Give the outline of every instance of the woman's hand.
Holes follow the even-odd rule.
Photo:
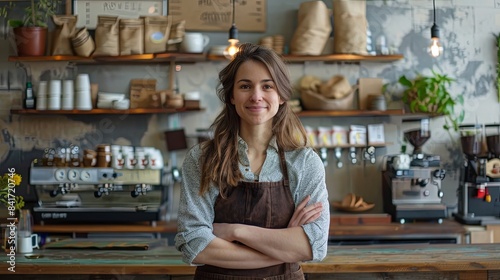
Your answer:
[[[220,238],[230,242],[234,241],[234,231],[238,225],[239,224],[221,223],[214,223],[213,226],[213,231],[214,235]]]
[[[292,217],[288,225],[288,228],[304,225],[314,221],[319,218],[323,209],[322,203],[320,202],[315,203],[308,206],[306,206],[310,199],[309,195],[304,198],[304,199],[296,208]]]

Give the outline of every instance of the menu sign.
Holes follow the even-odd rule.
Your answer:
[[[93,0],[73,0],[73,14],[78,15],[77,23],[77,27],[86,27],[89,29],[96,29],[98,15],[118,16],[120,18],[137,18],[143,15],[166,15],[166,0],[148,1],[115,1]]]
[[[168,14],[172,16],[174,20],[186,20],[186,24],[185,28],[188,30],[213,31],[227,31],[231,27],[233,19],[232,10],[232,0],[168,0]],[[262,32],[266,32],[266,0],[235,0],[235,23],[239,31]]]

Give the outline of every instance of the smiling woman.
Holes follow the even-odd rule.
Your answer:
[[[299,261],[320,261],[326,256],[329,225],[329,207],[324,168],[321,159],[308,144],[304,128],[287,103],[293,94],[287,68],[282,59],[271,49],[247,43],[242,45],[232,61],[219,74],[218,96],[225,106],[212,125],[214,137],[192,148],[188,153],[183,163],[183,177],[178,219],[178,233],[176,237],[176,248],[182,252],[185,263],[205,264],[196,268],[195,279],[231,279],[235,276],[275,279],[305,279]]]

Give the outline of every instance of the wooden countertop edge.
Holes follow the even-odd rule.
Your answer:
[[[101,274],[124,275],[193,275],[195,271],[196,267],[187,265],[155,265],[139,264],[135,265],[129,264],[124,265],[120,264],[89,265],[71,264],[71,272],[66,265],[56,264],[57,265],[47,264],[40,265],[36,264],[26,266],[26,264],[22,264],[16,267],[15,272],[17,274],[36,274],[47,275],[51,274],[68,275],[92,275]],[[0,275],[7,271],[8,266],[2,264],[0,267]]]
[[[405,234],[441,234],[450,235],[465,234],[467,231],[466,227],[454,221],[446,221],[442,224],[427,223],[407,224],[402,225],[397,223],[383,224],[356,224],[352,225],[330,224],[329,236],[347,236],[385,235],[394,236]],[[147,223],[125,225],[119,224],[105,224],[101,225],[97,224],[90,225],[86,224],[78,225],[56,224],[38,225],[34,225],[33,230],[40,233],[69,233],[112,232],[131,232],[170,233],[177,233],[177,222],[174,220],[169,222],[161,221],[157,222],[157,226],[153,226]]]
[[[305,262],[301,264],[305,274],[352,273],[433,272],[457,272],[500,271],[500,259],[497,254],[500,250],[500,244],[457,245],[453,244],[420,245],[410,244],[411,245],[347,246],[330,246],[326,258],[320,262]],[[192,275],[197,267],[182,263],[180,253],[176,251],[174,247],[164,246],[148,252],[121,252],[124,258],[122,262],[117,257],[121,254],[112,250],[107,257],[107,253],[97,254],[93,251],[88,252],[70,251],[66,254],[62,251],[42,251],[41,254],[45,254],[47,259],[35,260],[25,260],[22,253],[16,255],[15,269],[17,274],[66,274],[70,275],[77,274],[83,275],[96,274],[130,275],[137,274],[176,275]],[[0,257],[0,274],[13,273],[8,270],[9,264],[5,257]],[[88,258],[92,256],[103,259],[94,260],[95,263],[86,263]],[[52,257],[57,257],[51,262],[47,262]],[[130,254],[135,254],[137,258],[131,257]]]
[[[500,271],[500,260],[482,261],[477,262],[472,259],[469,263],[451,264],[442,263],[436,264],[431,262],[419,263],[390,263],[352,264],[340,263],[336,264],[328,263],[304,263],[301,265],[305,274],[351,273],[378,273],[411,272],[421,272],[472,271],[487,271],[489,270]],[[133,265],[129,264],[124,265],[120,264],[88,265],[72,264],[69,272],[67,265],[35,264],[31,265],[21,264],[15,267],[15,274],[62,274],[87,275],[94,274],[131,275],[193,275],[197,266],[181,265],[170,265],[158,264],[154,265],[142,264]],[[7,264],[0,264],[0,274],[9,273]]]

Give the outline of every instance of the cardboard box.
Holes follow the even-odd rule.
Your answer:
[[[378,78],[360,78],[358,82],[359,83],[358,96],[359,100],[358,101],[360,110],[369,110],[370,105],[368,100],[370,95],[382,95],[383,80]]]
[[[156,79],[132,79],[130,83],[130,109],[141,108],[156,108],[161,107],[161,98],[160,93],[156,92]]]

